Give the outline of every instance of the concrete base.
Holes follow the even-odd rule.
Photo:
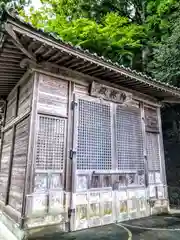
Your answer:
[[[34,219],[29,220],[25,222],[24,229],[20,229],[20,226],[7,216],[4,212],[0,212],[0,240],[25,240],[29,238],[30,237],[36,238],[48,233],[63,232],[68,231],[68,228],[66,223],[58,222],[59,219],[60,221],[60,216],[48,216],[40,218]]]
[[[18,240],[9,230],[5,225],[0,222],[0,239],[3,240]]]
[[[17,224],[11,219],[3,212],[0,212],[0,220],[1,226],[2,226],[6,229],[13,235],[15,239],[20,240],[24,239],[24,231],[20,229],[19,225]]]
[[[0,240],[25,240],[31,238],[35,239],[44,235],[59,232],[67,232],[68,228],[67,224],[62,222],[62,217],[61,215],[53,216],[46,216],[39,218],[30,219],[25,221],[24,228],[23,230],[11,219],[3,212],[0,212],[0,233],[4,235],[2,237],[0,234]],[[166,214],[170,213],[169,204],[168,200],[162,199],[158,200],[150,201],[151,211],[150,213],[149,211],[149,215],[157,215],[166,213]]]
[[[155,200],[152,205],[151,208],[151,215],[165,214],[166,212],[166,214],[170,213],[169,205],[169,201],[166,199],[157,199],[159,200]]]

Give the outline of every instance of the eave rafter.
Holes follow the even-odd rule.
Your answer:
[[[21,50],[27,57],[36,62],[36,60],[35,56],[32,56],[34,55],[30,53],[23,45],[18,37],[16,33],[13,29],[12,25],[9,23],[5,23],[4,27],[6,32],[12,37],[12,40],[15,46]]]

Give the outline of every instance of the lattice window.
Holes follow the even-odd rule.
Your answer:
[[[36,169],[53,170],[57,170],[61,169],[61,171],[64,167],[64,159],[65,137],[65,119],[46,116],[40,115],[39,118],[39,127],[37,143],[36,165]]]
[[[118,164],[118,169],[123,170],[142,170],[144,169],[143,148],[143,141],[141,125],[141,120],[140,109],[135,109],[122,108],[121,106],[117,106],[116,115],[116,141]]]
[[[110,106],[108,105],[80,99],[79,102],[79,116],[78,135],[77,158],[77,169],[93,169],[106,170],[111,169],[112,165],[111,160],[111,123]]]
[[[159,144],[159,134],[147,132],[146,134],[147,150],[148,169],[150,171],[156,171],[160,170],[160,161]]]

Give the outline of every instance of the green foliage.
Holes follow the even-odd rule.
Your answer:
[[[18,11],[24,8],[24,6],[26,6],[30,4],[30,0],[0,0],[0,11],[1,11],[6,8],[7,9],[11,11],[17,10]]]
[[[161,79],[161,81],[167,82],[176,86],[180,87],[180,80],[179,82],[180,76],[180,53],[179,49],[180,37],[180,18],[177,18],[176,22],[174,24],[171,35],[166,39],[159,44],[158,49],[157,47],[154,51],[153,61],[149,64],[149,68],[150,70],[156,78]]]
[[[139,26],[130,22],[128,18],[119,16],[117,13],[109,13],[105,15],[101,21],[101,23],[97,23],[95,20],[87,18],[79,18],[71,20],[64,16],[65,15],[57,14],[56,13],[55,18],[52,14],[52,9],[43,6],[40,10],[36,11],[31,8],[30,11],[30,16],[25,17],[26,21],[30,21],[36,27],[43,27],[45,31],[53,32],[59,35],[64,41],[69,42],[76,46],[80,46],[85,49],[88,49],[92,52],[97,54],[111,59],[127,66],[132,66],[133,61],[134,57],[134,53],[139,51],[143,47],[142,43],[142,39],[146,37],[143,26]]]
[[[129,66],[138,70],[143,70],[160,80],[168,82],[173,84],[179,86],[178,80],[180,75],[179,66],[180,57],[179,54],[179,18],[179,2],[176,0],[41,0],[43,6],[36,11],[33,7],[29,8],[29,13],[21,11],[21,15],[23,15],[26,21],[30,21],[35,27],[44,29],[44,31],[53,32],[61,37],[63,41],[70,42],[76,46],[80,46],[84,49],[87,49],[100,55],[109,58],[114,61],[124,65]]]

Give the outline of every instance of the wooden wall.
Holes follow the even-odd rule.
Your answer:
[[[2,141],[2,150],[0,166],[0,188],[2,191],[0,195],[0,199],[4,205],[10,206],[17,211],[21,213],[22,208],[23,196],[25,180],[25,176],[27,156],[28,145],[29,139],[29,126],[31,107],[33,87],[33,77],[28,78],[14,88],[8,97],[7,102],[7,108],[6,112],[5,125],[2,130],[3,134]]]
[[[9,172],[10,158],[12,145],[12,141],[13,133],[12,128],[4,133],[3,141],[2,142],[2,152],[0,166],[0,200],[4,202],[5,202],[7,192],[7,188]]]
[[[64,203],[64,173],[66,158],[66,138],[67,128],[66,128],[68,116],[68,90],[69,82],[43,74],[38,74],[37,89],[38,89],[37,94],[35,125],[34,138],[35,138],[33,160],[33,170],[31,191],[27,198],[27,209],[26,216],[33,218],[44,217],[46,214],[51,215],[52,211],[56,215],[63,211]],[[40,223],[44,222],[41,218]]]
[[[41,225],[44,221],[49,224],[48,216],[56,215],[60,213],[62,208],[68,201],[68,208],[70,203],[65,196],[68,190],[71,197],[71,162],[69,154],[72,144],[73,112],[71,108],[71,102],[73,99],[73,92],[79,96],[89,95],[90,83],[86,82],[81,84],[77,83],[73,83],[63,79],[40,73],[36,73],[35,78],[31,78],[13,90],[8,99],[5,125],[3,129],[2,150],[2,156],[0,165],[0,190],[1,188],[0,199],[6,205],[10,206],[18,212],[22,212],[22,207],[24,194],[25,184],[27,180],[26,174],[27,160],[28,162],[28,169],[29,185],[27,196],[26,216],[30,218],[35,217],[38,222],[37,225]],[[152,128],[155,120],[148,118],[151,113],[145,114],[147,125],[146,127]],[[148,124],[152,121],[151,127]],[[52,164],[49,163],[52,159]]]
[[[11,179],[9,195],[9,205],[15,209],[20,212],[22,208],[23,193],[24,189],[25,177],[26,165],[27,157],[29,129],[29,117],[26,118],[16,125],[15,134],[14,148],[12,162],[12,166]]]
[[[56,116],[67,116],[68,93],[68,81],[66,81],[53,77],[41,74],[39,75],[39,79],[38,108],[38,112],[50,114]]]

